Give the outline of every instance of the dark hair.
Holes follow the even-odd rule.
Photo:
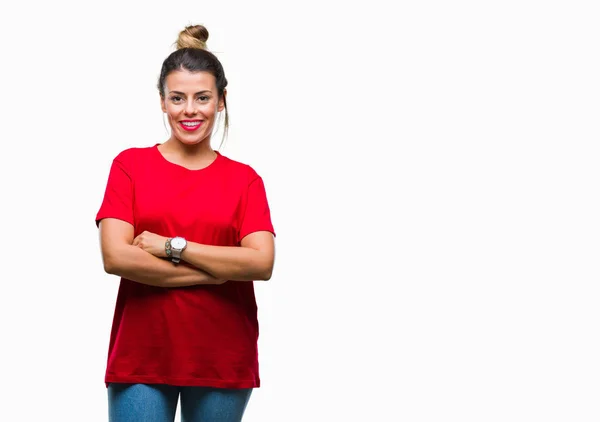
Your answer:
[[[225,118],[223,140],[227,133],[229,125],[229,119],[224,91],[228,83],[221,63],[215,55],[206,49],[206,42],[209,35],[207,29],[201,25],[189,26],[179,33],[178,39],[176,44],[178,49],[172,53],[164,60],[157,86],[161,97],[164,98],[165,81],[167,76],[174,71],[185,70],[192,72],[206,71],[215,77],[218,97],[223,99],[225,110]]]

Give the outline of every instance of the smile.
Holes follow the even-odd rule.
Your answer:
[[[194,121],[180,121],[179,124],[184,130],[189,131],[193,131],[197,129],[202,126],[203,121],[196,120]]]

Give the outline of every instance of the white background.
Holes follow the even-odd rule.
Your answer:
[[[101,202],[112,157],[125,148],[162,142],[167,138],[155,86],[162,61],[170,53],[178,32],[187,24],[203,23],[211,33],[207,44],[223,62],[228,80],[231,133],[221,153],[252,165],[264,179],[277,235],[277,260],[272,280],[256,283],[261,335],[259,343],[262,387],[254,391],[243,421],[490,421],[599,421],[600,415],[599,267],[599,148],[600,77],[598,11],[592,1],[397,1],[395,10],[381,2],[257,2],[13,2],[0,11],[1,68],[0,153],[2,244],[0,275],[2,421],[106,421],[107,411],[104,371],[118,279],[103,272],[94,218]]]

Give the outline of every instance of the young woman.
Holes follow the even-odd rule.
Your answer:
[[[110,420],[114,422],[137,421],[154,422],[173,421],[179,396],[183,421],[240,421],[253,388],[260,387],[257,351],[258,327],[253,281],[270,279],[274,263],[274,233],[263,180],[250,166],[225,157],[211,148],[211,134],[219,113],[225,112],[225,131],[228,125],[226,98],[227,81],[221,63],[206,47],[209,32],[201,25],[186,27],[178,36],[177,50],[164,60],[158,84],[161,105],[171,128],[171,136],[166,142],[147,147],[125,149],[113,160],[103,201],[95,219],[100,231],[102,258],[106,272],[121,277],[109,346],[105,380],[108,390]]]

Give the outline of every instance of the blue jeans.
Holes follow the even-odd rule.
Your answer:
[[[181,414],[182,422],[240,422],[253,389],[228,389],[205,387],[182,387],[160,384],[132,384],[110,383],[108,387],[108,398],[109,422],[174,422],[179,395],[181,395]]]

